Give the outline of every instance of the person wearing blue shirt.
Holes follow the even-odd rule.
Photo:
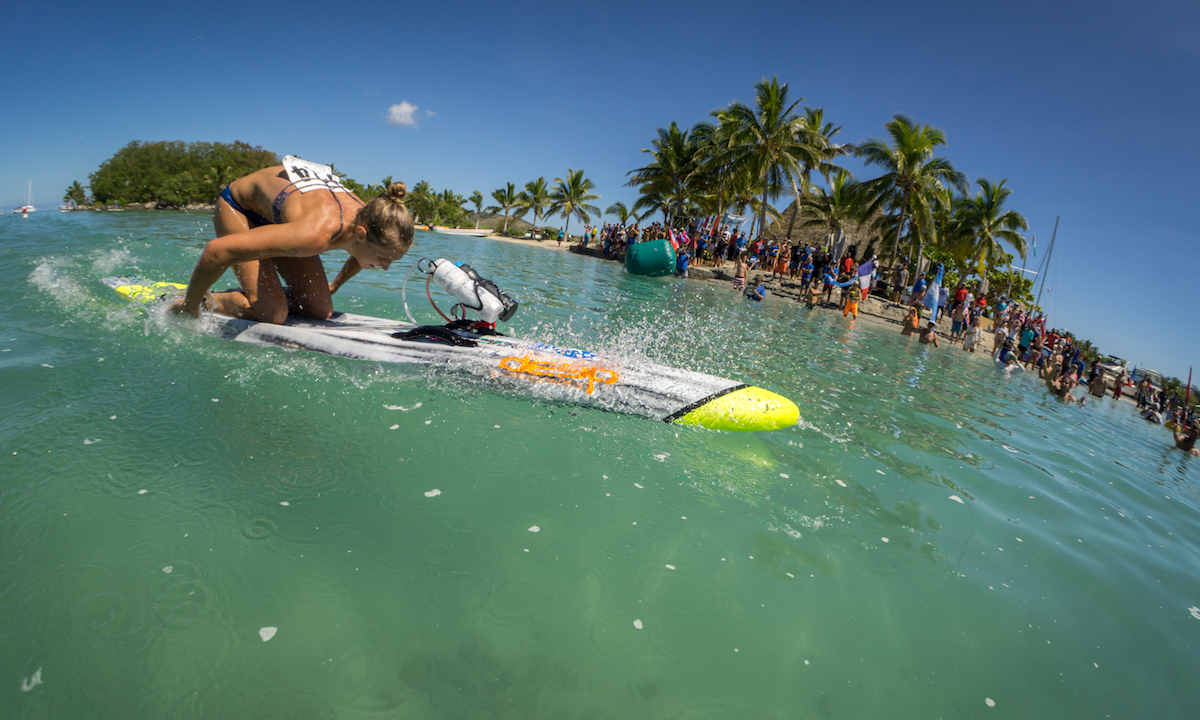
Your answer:
[[[913,287],[910,300],[911,304],[916,305],[920,304],[924,296],[927,285],[924,279],[924,275],[920,275],[914,284]]]
[[[767,292],[765,286],[761,282],[761,275],[756,275],[754,282],[756,286],[751,292],[747,294],[747,297],[755,301],[762,301],[765,297]]]
[[[681,247],[677,257],[677,261],[675,275],[682,278],[687,279],[688,277],[688,269],[690,258],[685,249]]]
[[[1031,328],[1027,328],[1020,334],[1019,345],[1019,357],[1023,357],[1026,355],[1035,335],[1035,331]]]

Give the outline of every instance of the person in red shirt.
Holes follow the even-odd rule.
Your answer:
[[[955,304],[962,303],[968,297],[969,293],[964,283],[960,283],[955,292],[954,300]]]

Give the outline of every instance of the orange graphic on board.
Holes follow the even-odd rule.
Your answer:
[[[546,382],[565,385],[582,389],[588,394],[593,394],[597,384],[616,384],[620,378],[616,371],[604,367],[557,362],[549,360],[537,360],[527,355],[520,357],[505,357],[499,363],[500,368],[516,374],[532,382]]]

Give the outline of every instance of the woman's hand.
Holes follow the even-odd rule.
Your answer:
[[[199,317],[199,307],[191,310],[187,309],[185,298],[180,298],[172,303],[168,310],[171,314],[178,315],[188,315],[192,317]]]

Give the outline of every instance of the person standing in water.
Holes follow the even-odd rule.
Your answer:
[[[925,329],[919,334],[919,343],[930,345],[934,347],[939,347],[938,334],[934,322],[930,321]]]
[[[287,156],[284,165],[266,168],[236,180],[223,190],[214,212],[214,228],[218,237],[207,244],[193,270],[184,298],[172,305],[171,312],[196,316],[203,304],[222,314],[282,325],[290,312],[309,318],[328,319],[333,313],[332,295],[362,268],[385,268],[402,257],[412,245],[414,233],[412,217],[404,202],[406,191],[404,183],[394,183],[382,194],[366,204],[343,186],[331,168]],[[320,255],[331,250],[345,250],[350,256],[332,282],[327,280]],[[231,267],[241,287],[227,292],[209,293],[209,288]]]
[[[1192,421],[1183,428],[1181,432],[1173,432],[1176,447],[1194,456],[1200,456],[1200,449],[1196,448],[1195,444],[1200,435],[1200,418]]]
[[[909,335],[918,330],[920,320],[918,308],[916,306],[912,306],[902,321],[901,335]]]
[[[748,264],[743,255],[739,254],[737,260],[737,264],[733,286],[735,292],[740,292],[744,290],[748,271]]]

